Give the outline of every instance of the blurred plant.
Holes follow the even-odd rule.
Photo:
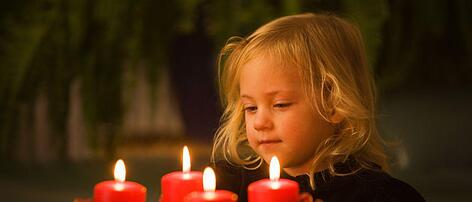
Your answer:
[[[472,28],[471,24],[472,14],[472,2],[459,0],[443,1],[429,1],[425,0],[419,1],[398,0],[389,2],[390,15],[384,26],[383,33],[383,45],[376,64],[379,85],[385,89],[395,89],[405,85],[430,86],[442,88],[449,88],[453,86],[462,89],[470,89],[472,85]]]
[[[31,120],[33,116],[34,103],[40,94],[46,94],[49,112],[48,116],[52,127],[51,134],[55,141],[53,146],[62,159],[66,159],[67,140],[66,129],[70,87],[73,80],[78,80],[81,84],[84,114],[89,136],[90,144],[97,148],[99,139],[103,139],[105,150],[112,154],[116,138],[120,133],[120,128],[124,102],[131,97],[122,99],[123,85],[133,85],[133,80],[123,80],[123,73],[134,74],[138,63],[144,63],[151,81],[155,83],[159,67],[165,63],[167,44],[175,29],[172,13],[179,8],[170,1],[159,2],[147,0],[134,1],[92,0],[43,0],[34,2],[22,1],[9,2],[2,10],[1,18],[0,55],[1,74],[0,87],[0,106],[0,153],[2,158],[12,158],[19,130],[19,119]],[[19,117],[20,108],[28,112],[26,117]],[[97,137],[99,129],[103,137]]]

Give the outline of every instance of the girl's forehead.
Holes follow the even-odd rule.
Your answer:
[[[261,66],[268,66],[272,68],[266,70],[279,71],[292,71],[295,69],[295,65],[292,64],[287,58],[283,60],[283,57],[265,52],[266,53],[258,53],[246,58],[246,59],[243,63],[240,68],[257,68]]]
[[[258,57],[251,60],[242,67],[240,79],[240,84],[241,90],[247,91],[260,90],[269,91],[280,90],[288,88],[300,88],[301,80],[299,75],[295,68],[286,67],[282,66],[278,60],[272,58],[262,57]]]

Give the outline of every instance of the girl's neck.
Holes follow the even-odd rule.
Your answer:
[[[301,175],[305,175],[305,174],[309,175],[310,171],[305,169],[301,169],[295,168],[297,169],[291,168],[284,168],[283,170],[288,174],[293,177],[295,177]]]
[[[315,168],[314,170],[314,166],[312,162],[309,162],[305,164],[297,167],[285,168],[283,168],[284,171],[291,176],[294,177],[301,175],[310,175],[319,172],[328,168],[328,166],[327,165],[317,166],[316,170]]]

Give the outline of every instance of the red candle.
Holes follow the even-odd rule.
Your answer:
[[[183,202],[185,196],[190,193],[196,191],[203,191],[203,177],[201,172],[190,171],[191,166],[190,163],[190,158],[187,146],[185,146],[183,150],[183,167],[182,171],[177,171],[164,175],[161,180],[161,202]]]
[[[238,198],[237,195],[232,192],[224,190],[216,190],[215,192],[216,183],[216,179],[214,171],[209,167],[208,167],[204,170],[203,177],[203,182],[204,192],[193,192],[188,195],[185,199],[185,202],[236,202]]]
[[[146,202],[146,188],[138,183],[129,181],[125,181],[126,173],[124,162],[120,158],[115,165],[114,176],[115,174],[115,180],[105,181],[99,183],[95,185],[94,190],[94,194],[93,201],[96,202]]]
[[[272,157],[270,164],[270,179],[266,179],[260,180],[250,184],[248,187],[248,202],[261,202],[263,201],[274,202],[278,201],[283,202],[296,202],[300,201],[299,188],[298,183],[294,181],[286,179],[279,179],[280,173],[280,166],[277,157]]]

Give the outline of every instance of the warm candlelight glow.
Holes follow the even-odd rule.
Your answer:
[[[270,162],[270,180],[275,181],[277,181],[280,177],[280,164],[277,157],[275,156],[273,156]]]
[[[120,159],[116,162],[115,166],[114,173],[115,180],[119,182],[124,182],[126,177],[126,172],[125,165],[123,161],[123,160]]]
[[[216,179],[215,174],[212,168],[208,167],[206,167],[203,174],[203,187],[204,191],[214,191],[216,187]]]
[[[183,151],[183,161],[182,168],[183,172],[189,172],[191,168],[190,158],[189,151],[187,146],[184,146]]]

